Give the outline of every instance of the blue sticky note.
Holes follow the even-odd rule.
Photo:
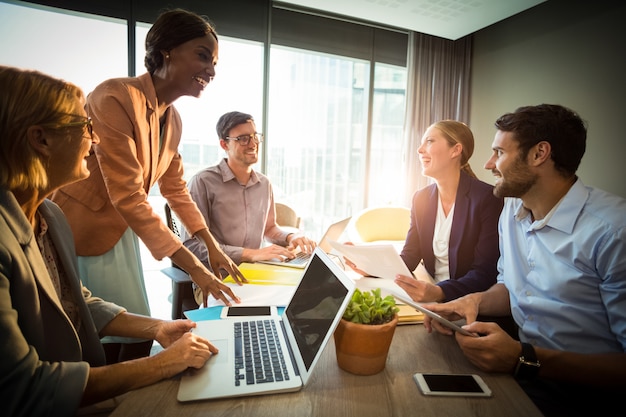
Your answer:
[[[215,307],[202,308],[191,310],[185,311],[184,314],[187,318],[195,322],[199,321],[210,320],[215,320],[220,319],[220,316],[223,306],[213,306]]]

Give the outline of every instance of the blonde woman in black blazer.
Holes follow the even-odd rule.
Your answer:
[[[473,292],[483,291],[495,284],[497,275],[497,262],[499,257],[498,236],[498,222],[504,199],[493,196],[493,186],[477,179],[468,162],[474,150],[474,137],[468,126],[461,122],[452,120],[442,120],[430,126],[424,134],[418,151],[424,175],[433,179],[433,183],[415,192],[412,203],[410,228],[400,256],[412,272],[422,260],[426,271],[438,281],[435,285],[400,275],[395,281],[417,302],[448,301]],[[440,221],[451,220],[448,229],[443,228],[437,233],[436,227],[438,216]],[[438,245],[438,253],[433,249]]]

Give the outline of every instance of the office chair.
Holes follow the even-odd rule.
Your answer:
[[[281,203],[275,203],[276,213],[276,222],[279,226],[288,227],[299,229],[300,227],[301,218],[297,214],[294,209],[285,204]]]
[[[391,242],[394,246],[403,244],[410,226],[410,209],[405,207],[395,206],[383,206],[379,207],[366,208],[352,217],[351,237],[354,243]]]
[[[161,271],[172,280],[172,308],[171,315],[172,319],[177,319],[184,318],[184,311],[196,309],[199,307],[195,300],[193,293],[192,280],[188,274],[173,262],[171,266],[162,269]],[[177,222],[168,204],[165,202],[165,214],[167,224],[171,231],[180,238],[180,233]]]

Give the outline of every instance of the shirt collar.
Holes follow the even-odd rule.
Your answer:
[[[556,229],[569,234],[571,233],[578,218],[588,198],[589,192],[580,179],[577,180],[568,191],[554,207],[549,212],[545,217],[532,223],[529,230],[538,230],[546,226]],[[520,199],[520,205],[515,215],[515,219],[519,222],[525,219],[530,222],[530,211],[524,207]]]
[[[220,162],[218,166],[220,173],[221,173],[223,182],[233,181],[231,180],[237,181],[236,177],[228,165],[227,158],[223,158]],[[253,185],[259,182],[259,178],[254,170],[252,170],[250,179],[246,185],[246,187]]]

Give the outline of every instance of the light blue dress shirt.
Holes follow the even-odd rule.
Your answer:
[[[520,199],[507,198],[499,222],[501,256],[498,262],[498,282],[503,282],[509,291],[512,315],[520,330],[520,339],[541,347],[583,353],[626,352],[626,200],[598,189],[587,187],[579,179],[544,219],[533,222],[529,211],[524,208]]]

